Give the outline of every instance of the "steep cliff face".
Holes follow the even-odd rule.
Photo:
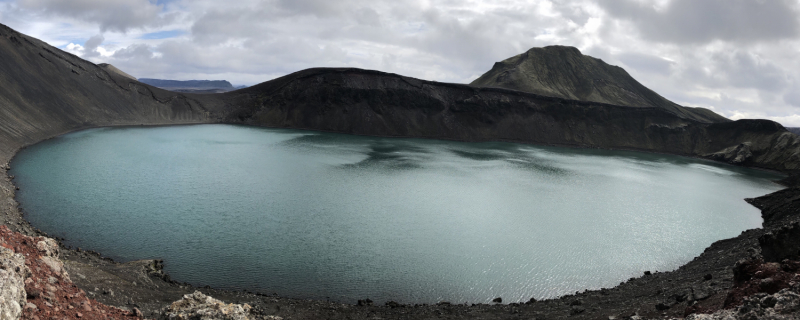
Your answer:
[[[800,139],[787,131],[779,124],[768,120],[747,120],[706,123],[680,116],[666,109],[657,107],[632,107],[558,98],[498,88],[485,88],[420,80],[382,72],[353,69],[323,69],[305,70],[226,95],[227,111],[221,114],[225,122],[278,127],[313,129],[366,135],[404,136],[476,141],[499,140],[587,147],[631,149],[707,157],[739,164],[782,170],[800,168]],[[747,143],[748,155],[729,159],[716,153]]]
[[[708,123],[730,121],[706,109],[682,107],[668,100],[642,85],[620,67],[610,65],[599,59],[584,55],[577,48],[564,46],[549,46],[541,48],[533,48],[526,52],[496,63],[492,69],[471,83],[471,85],[481,87],[498,87],[573,100],[588,101],[635,107],[652,107],[661,108],[684,118]]]

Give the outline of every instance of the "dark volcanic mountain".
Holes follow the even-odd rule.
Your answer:
[[[729,120],[707,109],[683,107],[668,100],[639,83],[620,67],[610,65],[599,59],[584,55],[577,48],[564,46],[549,46],[541,48],[533,48],[524,53],[496,63],[491,70],[472,82],[472,86],[504,88],[573,100],[588,101],[634,107],[655,107],[664,109],[684,118],[705,122],[724,122]]]
[[[184,81],[174,80],[168,80],[144,78],[140,78],[138,81],[152,86],[171,91],[191,93],[221,93],[235,90],[231,83],[225,80],[188,80]]]

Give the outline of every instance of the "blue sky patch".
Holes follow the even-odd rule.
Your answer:
[[[153,3],[153,2],[157,5],[163,5],[168,4],[174,2],[176,2],[176,0],[155,0],[157,1],[150,0],[151,3]]]
[[[162,31],[144,34],[139,38],[142,39],[164,39],[177,37],[182,35],[186,33],[185,31],[181,30],[165,30],[167,31]]]
[[[83,39],[76,38],[76,39],[63,40],[66,42],[66,43],[60,46],[57,46],[57,48],[64,50],[66,50],[66,48],[70,43],[79,45],[83,46],[88,39],[89,38]]]

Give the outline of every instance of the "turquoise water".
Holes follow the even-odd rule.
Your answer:
[[[431,140],[368,137],[304,131],[221,125],[90,129],[48,140],[21,151],[11,163],[19,190],[17,197],[30,223],[52,235],[66,238],[68,245],[94,250],[121,261],[161,257],[173,279],[199,285],[273,293],[288,297],[329,299],[353,303],[356,299],[393,300],[404,303],[485,302],[500,296],[505,303],[552,297],[590,288],[609,287],[645,271],[668,271],[688,262],[711,243],[762,225],[759,211],[742,200],[781,189],[770,181],[779,175],[675,156],[632,152],[543,147],[509,143],[467,143]]]

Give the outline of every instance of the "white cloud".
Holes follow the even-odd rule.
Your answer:
[[[778,122],[782,124],[786,127],[800,127],[800,115],[796,114],[791,114],[793,115],[782,116],[772,117],[768,117],[768,119]]]
[[[796,114],[789,115],[783,116],[768,116],[762,113],[756,112],[751,112],[735,110],[731,114],[729,118],[734,120],[747,119],[767,119],[775,121],[780,123],[786,127],[800,127],[800,115]]]
[[[65,51],[77,55],[82,55],[84,51],[84,47],[78,44],[70,43],[65,47]]]
[[[678,43],[704,43],[715,40],[743,42],[756,42],[796,38],[800,33],[800,21],[798,21],[798,2],[790,0],[754,1],[744,0],[675,0],[658,2],[629,0],[599,0],[598,2],[613,16],[633,23],[640,34],[646,39],[663,42]]]
[[[147,0],[72,0],[68,1],[58,0],[18,0],[17,3],[20,8],[48,16],[60,16],[97,24],[101,31],[116,31],[125,32],[132,29],[154,26],[160,26],[173,17],[172,15],[162,15],[162,7]]]

